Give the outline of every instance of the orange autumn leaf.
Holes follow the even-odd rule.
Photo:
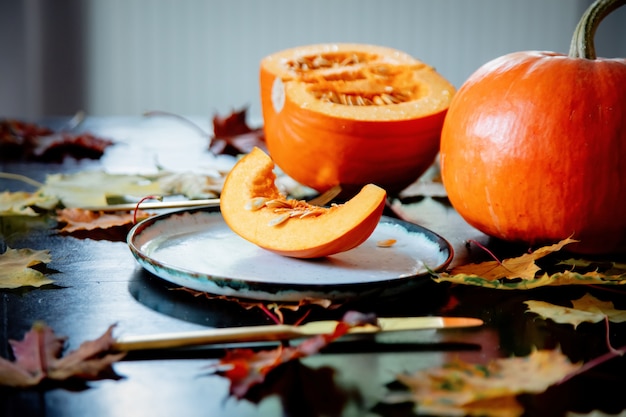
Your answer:
[[[106,229],[118,226],[132,225],[134,221],[134,214],[131,212],[121,212],[109,213],[92,211],[78,208],[68,208],[57,211],[57,220],[65,224],[59,231],[63,233],[72,233],[78,231],[85,230]],[[145,219],[151,215],[138,209],[136,218],[138,220]]]

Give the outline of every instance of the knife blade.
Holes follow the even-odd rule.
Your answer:
[[[160,202],[148,202],[150,201],[139,203],[129,203],[111,204],[99,206],[93,206],[79,207],[84,210],[109,212],[134,210],[138,208],[143,210],[154,209],[188,208],[204,206],[210,206],[215,207],[219,206],[219,201],[218,197],[213,199],[183,200]]]
[[[315,321],[300,325],[265,325],[207,329],[198,331],[163,333],[147,335],[127,336],[118,338],[111,347],[118,351],[125,351],[178,348],[211,344],[288,340],[332,333],[339,322],[331,320],[325,321]],[[378,326],[369,324],[350,328],[347,334],[373,334],[382,332],[473,327],[479,326],[484,323],[481,319],[465,317],[447,317],[426,316],[422,317],[377,318]]]

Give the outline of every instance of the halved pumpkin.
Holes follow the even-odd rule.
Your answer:
[[[261,61],[260,70],[261,100],[266,141],[270,156],[283,171],[297,181],[321,192],[339,183],[344,188],[357,190],[365,184],[374,183],[393,193],[401,190],[416,180],[433,162],[438,151],[440,134],[446,112],[455,90],[453,86],[430,66],[400,51],[388,47],[360,44],[319,44],[288,49],[266,57]]]
[[[318,258],[349,250],[363,243],[372,233],[380,220],[385,203],[386,193],[384,189],[371,184],[367,185],[355,196],[344,204],[327,207],[313,206],[301,200],[288,199],[280,193],[275,184],[274,161],[259,148],[255,149],[238,161],[226,178],[220,198],[220,207],[224,220],[233,231],[245,239],[265,249],[281,255],[300,258]]]

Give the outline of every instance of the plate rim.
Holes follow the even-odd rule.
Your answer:
[[[201,273],[181,267],[176,266],[153,259],[142,250],[135,242],[141,232],[161,221],[166,220],[174,215],[193,214],[200,212],[221,213],[219,206],[201,206],[197,207],[174,210],[152,216],[145,219],[133,226],[127,235],[126,242],[132,254],[141,267],[162,280],[198,291],[220,296],[225,295],[234,297],[270,301],[295,301],[303,299],[318,298],[337,300],[347,298],[360,298],[368,293],[402,288],[407,282],[428,276],[432,272],[439,272],[448,267],[454,258],[454,250],[449,241],[439,234],[419,224],[387,215],[382,216],[378,223],[385,223],[398,224],[410,231],[416,231],[438,246],[440,253],[447,254],[446,259],[435,267],[419,273],[390,279],[386,278],[358,283],[317,284],[313,283],[292,283],[288,284],[249,280],[224,276],[220,274]],[[229,290],[218,293],[212,292],[206,289],[186,285],[171,275],[179,275],[180,273],[188,275],[184,280],[195,279],[201,279],[205,283],[210,282],[212,286],[223,287],[220,283],[230,283]],[[247,287],[250,293],[246,298],[232,293],[239,291],[242,286]],[[307,292],[312,296],[299,297],[294,293]],[[167,272],[167,277],[159,274],[158,270]],[[290,294],[279,295],[282,291]],[[285,287],[281,291],[278,287]]]

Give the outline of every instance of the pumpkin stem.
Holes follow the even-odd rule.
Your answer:
[[[584,13],[577,25],[570,45],[569,56],[575,58],[596,59],[596,55],[594,43],[594,36],[597,28],[602,20],[609,14],[616,9],[626,4],[626,0],[595,0]]]

